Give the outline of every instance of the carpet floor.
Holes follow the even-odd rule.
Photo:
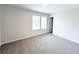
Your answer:
[[[55,35],[53,35],[49,33],[48,34],[44,34],[32,37],[17,41],[5,44],[1,46],[0,51],[1,49],[1,54],[78,54],[79,52],[79,44],[73,42],[62,38]]]

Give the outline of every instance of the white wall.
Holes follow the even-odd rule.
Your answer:
[[[57,35],[63,38],[70,40],[74,42],[79,43],[79,9],[74,9],[67,11],[54,14],[50,15],[54,17],[54,23],[53,30],[53,34]]]
[[[39,15],[48,17],[48,15],[46,14],[35,12],[28,10],[17,7],[7,6],[3,6],[4,12],[4,19],[2,21],[2,44],[14,41],[29,37],[41,34],[46,33],[49,31],[48,29],[44,30],[34,31],[32,31],[32,15]]]

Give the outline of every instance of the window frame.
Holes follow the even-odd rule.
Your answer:
[[[33,30],[33,27],[32,27],[32,31],[40,30],[46,30],[47,28],[48,21],[48,17],[46,16],[34,15],[32,15],[32,17],[35,16],[39,16],[40,17],[40,21],[39,25],[40,23],[39,29],[37,29]],[[41,28],[41,22],[42,18],[41,20],[42,17],[46,17],[46,28],[44,29]],[[33,17],[32,19],[32,26],[33,26]]]

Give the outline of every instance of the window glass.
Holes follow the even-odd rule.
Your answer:
[[[47,27],[47,17],[41,17],[41,29],[46,29]]]
[[[36,30],[40,29],[40,16],[37,16],[33,15],[32,18],[32,30]]]

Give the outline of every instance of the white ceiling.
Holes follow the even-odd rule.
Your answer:
[[[79,4],[20,4],[16,5],[16,6],[28,9],[35,11],[41,12],[45,13],[50,14],[54,13],[68,10],[76,8],[79,8]]]

